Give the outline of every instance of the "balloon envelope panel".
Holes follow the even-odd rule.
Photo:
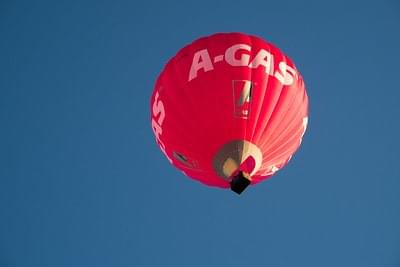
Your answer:
[[[166,65],[157,79],[150,103],[152,128],[160,148],[171,163],[190,177],[207,185],[228,188],[233,175],[240,171],[246,174],[253,184],[269,177],[284,166],[299,147],[307,125],[308,100],[303,79],[291,60],[273,45],[257,37],[239,33],[220,33],[198,39],[180,50]]]

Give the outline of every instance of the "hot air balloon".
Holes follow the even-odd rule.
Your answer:
[[[286,165],[300,145],[307,126],[308,118],[308,99],[303,79],[291,60],[272,44],[258,37],[241,33],[218,33],[197,40],[181,49],[166,65],[156,81],[150,104],[152,129],[161,150],[170,162],[187,176],[209,186],[228,188],[239,194],[250,184],[254,185],[271,176]]]

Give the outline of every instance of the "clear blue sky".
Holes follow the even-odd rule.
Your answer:
[[[400,72],[400,5],[398,1],[217,1],[4,1],[0,2],[0,267],[133,267],[172,266],[176,267],[319,266],[400,266]],[[155,79],[168,59],[182,46],[201,36],[223,31],[239,31],[257,35],[277,45],[294,60],[305,79],[310,100],[309,126],[301,148],[288,165],[275,176],[239,196],[231,192],[204,186],[185,177],[168,163],[156,145],[149,121],[149,100]]]

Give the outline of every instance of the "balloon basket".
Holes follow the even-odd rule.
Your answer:
[[[242,172],[238,172],[240,173],[234,177],[230,183],[231,189],[233,191],[238,194],[241,194],[247,187],[251,182],[249,179],[244,176]]]

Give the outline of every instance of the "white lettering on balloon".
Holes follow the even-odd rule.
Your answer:
[[[162,131],[163,133],[162,127],[165,117],[165,111],[163,102],[159,98],[159,92],[157,91],[155,95],[154,100],[152,107],[152,128],[156,138],[158,144],[159,144],[160,148],[165,155],[169,161],[171,163],[172,163],[172,159],[168,156],[166,152],[165,145],[161,139]]]
[[[243,66],[255,69],[262,67],[264,68],[266,74],[274,77],[284,85],[288,86],[293,84],[298,77],[297,71],[292,67],[288,65],[286,61],[279,62],[278,66],[278,70],[274,71],[274,57],[272,53],[264,49],[260,49],[252,60],[250,61],[251,46],[246,44],[236,44],[226,49],[224,57],[221,55],[218,55],[214,58],[219,60],[214,60],[214,63],[220,61],[224,58],[225,62],[231,66],[238,67],[236,66],[243,67]],[[196,78],[197,78],[199,71],[206,72],[214,70],[214,66],[212,62],[211,58],[207,49],[203,49],[194,53],[192,63],[189,72],[188,82]]]

